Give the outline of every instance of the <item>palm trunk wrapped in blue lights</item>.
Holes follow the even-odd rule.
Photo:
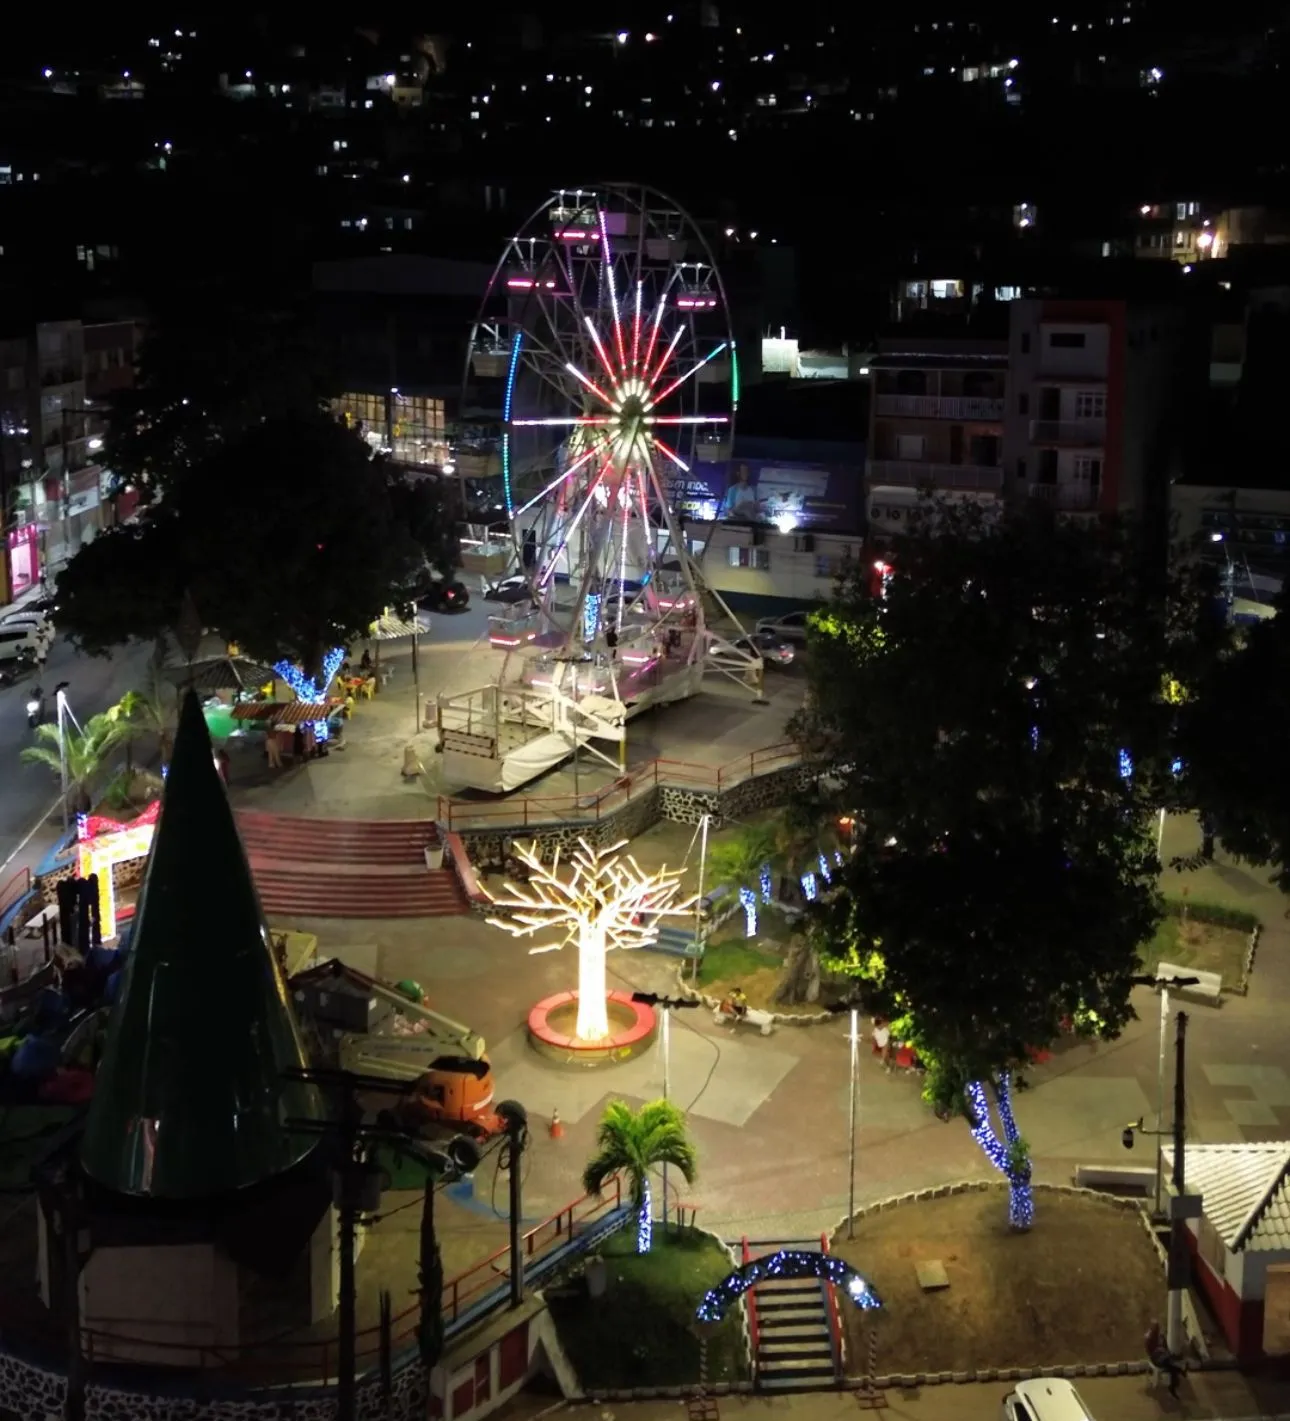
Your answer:
[[[325,703],[328,691],[345,657],[345,647],[336,647],[327,652],[323,658],[320,677],[316,682],[298,666],[285,660],[275,663],[272,669],[278,677],[284,681],[301,702],[308,704]],[[315,738],[319,741],[327,740],[329,733],[329,726],[326,718],[313,723]]]
[[[999,1137],[991,1124],[989,1104],[984,1082],[971,1082],[965,1089],[969,1122],[972,1135],[991,1163],[1007,1178],[1009,1185],[1009,1224],[1016,1230],[1028,1230],[1033,1222],[1034,1210],[1031,1184],[1032,1170],[1028,1148],[1018,1129],[1012,1109],[1010,1075],[1004,1071],[991,1083],[1003,1137]]]
[[[637,1254],[649,1253],[652,1245],[652,1193],[649,1179],[646,1175],[642,1180],[637,1222]]]

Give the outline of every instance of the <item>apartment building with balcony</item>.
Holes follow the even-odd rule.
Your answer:
[[[1121,299],[1023,299],[1011,303],[1008,351],[1008,403],[1003,428],[1004,495],[1011,500],[1040,498],[1064,514],[1133,513],[1166,526],[1169,484],[1180,474],[1190,406],[1204,397],[1208,375],[1208,350],[1188,306],[1143,304]]]
[[[0,602],[12,600],[51,568],[62,564],[120,513],[108,500],[110,479],[99,461],[105,429],[104,404],[110,393],[132,382],[139,327],[134,321],[86,322],[78,318],[58,321],[15,321],[0,339],[0,529],[5,556],[0,578]]]
[[[899,533],[924,492],[997,504],[1004,485],[1003,430],[1007,404],[1008,342],[1001,338],[921,336],[913,328],[880,342],[871,363],[872,386],[866,488],[869,533],[879,540]]]

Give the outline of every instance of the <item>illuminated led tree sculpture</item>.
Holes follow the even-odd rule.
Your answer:
[[[552,929],[563,929],[562,940],[530,949],[534,953],[556,951],[576,941],[579,955],[578,1006],[575,1036],[585,1042],[602,1041],[610,1035],[607,1007],[606,952],[646,947],[657,939],[659,918],[692,913],[696,899],[678,902],[681,870],[644,871],[631,855],[620,854],[627,840],[597,851],[581,839],[569,860],[571,875],[561,878],[559,849],[549,867],[542,863],[535,844],[516,847],[516,855],[531,874],[525,887],[506,882],[505,895],[491,900],[508,915],[486,920],[520,938]]]

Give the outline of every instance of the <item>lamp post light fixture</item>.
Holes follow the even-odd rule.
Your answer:
[[[68,801],[69,779],[66,731],[66,722],[69,717],[75,725],[75,718],[68,706],[66,692],[69,682],[63,681],[56,686],[55,695],[60,765],[60,783],[62,807],[62,827],[65,835],[68,830],[70,817]]]

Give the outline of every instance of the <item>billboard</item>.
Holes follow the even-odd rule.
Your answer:
[[[697,463],[685,472],[673,466],[668,479],[668,493],[673,506],[689,519],[744,524],[771,524],[786,532],[797,529],[853,531],[860,530],[863,480],[859,466],[779,460],[737,459],[728,462]]]

